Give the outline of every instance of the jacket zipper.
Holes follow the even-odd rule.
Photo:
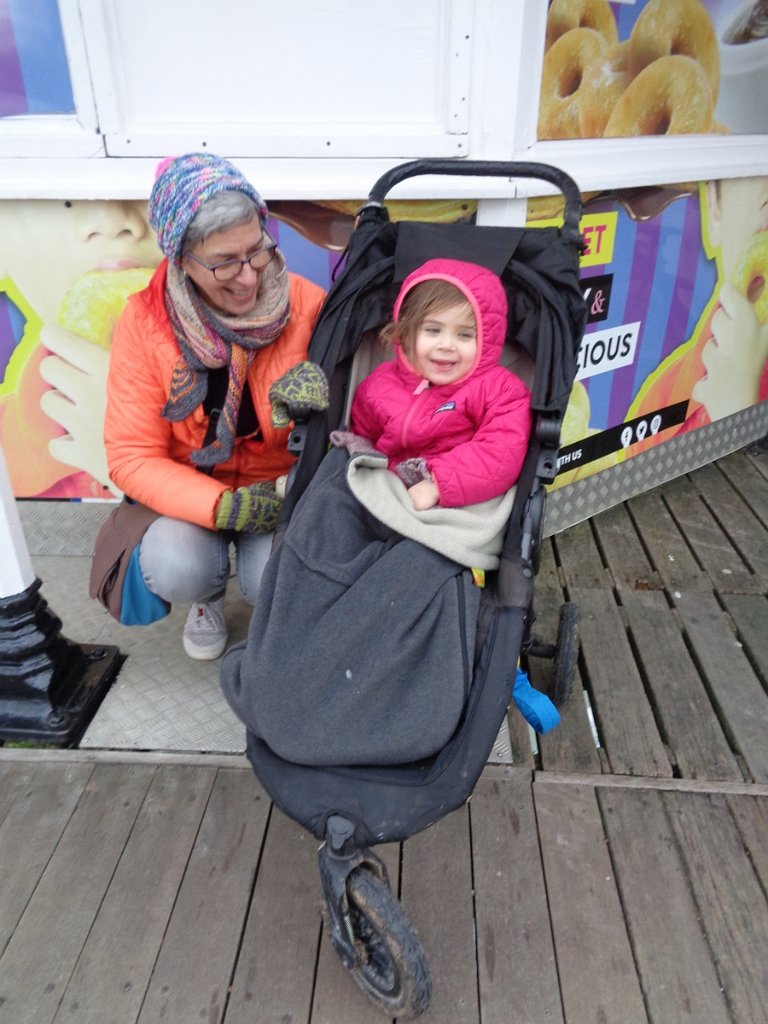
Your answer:
[[[404,419],[401,432],[401,448],[407,449],[407,429],[423,394],[431,387],[430,381],[424,378],[415,389],[413,393],[415,397]]]

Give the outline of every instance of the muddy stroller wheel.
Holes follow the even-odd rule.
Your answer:
[[[424,950],[400,905],[385,882],[361,866],[349,876],[348,891],[350,924],[358,951],[359,965],[350,970],[357,985],[377,1006],[391,1016],[402,1018],[416,1018],[428,1009],[431,996],[431,980]]]
[[[390,887],[385,864],[370,849],[355,842],[355,824],[342,815],[332,814],[326,822],[326,839],[318,850],[319,867],[326,907],[325,919],[331,944],[358,986],[373,1003],[390,1017],[409,1018],[418,1017],[427,1010],[431,996],[431,980],[424,949]]]
[[[579,618],[577,605],[569,601],[560,606],[556,649],[554,659],[554,675],[552,689],[552,700],[557,707],[561,706],[571,697],[579,649]]]

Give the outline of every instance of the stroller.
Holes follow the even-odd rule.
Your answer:
[[[415,1017],[427,1010],[432,988],[424,949],[389,886],[386,868],[371,846],[404,840],[465,803],[486,763],[510,703],[520,660],[531,654],[556,659],[552,699],[557,706],[568,698],[577,654],[577,615],[573,605],[561,607],[557,643],[547,645],[534,635],[533,585],[541,543],[547,484],[556,474],[560,428],[576,371],[576,356],[586,316],[578,274],[580,195],[574,182],[560,170],[544,164],[423,160],[397,166],[378,180],[358,215],[343,270],[330,289],[311,339],[309,358],[324,368],[330,384],[330,408],[295,424],[290,445],[298,455],[247,641],[229,649],[220,676],[226,697],[247,726],[247,754],[258,778],[277,806],[320,840],[319,866],[331,943],[363,992],[391,1017]],[[340,449],[328,449],[329,432],[344,424],[354,384],[382,326],[388,321],[399,285],[414,268],[436,256],[484,264],[501,278],[510,300],[507,343],[530,369],[534,426],[503,536],[498,568],[486,574],[484,588],[463,587],[469,571],[440,556],[422,565],[414,547],[404,550],[390,530],[376,535],[378,547],[403,554],[384,598],[408,606],[407,575],[442,575],[430,599],[437,610],[411,649],[429,657],[430,632],[442,617],[459,614],[447,622],[467,624],[461,596],[473,591],[472,635],[451,626],[461,694],[453,719],[441,721],[446,703],[444,665],[433,672],[421,657],[408,680],[397,679],[403,665],[391,667],[382,653],[346,652],[346,643],[366,648],[366,628],[373,640],[377,608],[353,640],[345,625],[328,641],[304,626],[304,608],[341,569],[326,567],[327,550],[311,540],[319,482],[339,473]],[[522,228],[389,221],[384,201],[389,189],[410,176],[434,174],[539,178],[559,188],[566,200],[562,227]],[[336,682],[320,678],[334,657],[351,681],[382,668],[363,703],[346,715]],[[428,719],[441,718],[439,741],[423,748],[424,725],[397,718],[403,691],[416,686]],[[298,537],[310,534],[303,560],[321,564],[314,582],[291,587]],[[342,508],[325,532],[331,547],[346,513]],[[309,668],[297,677],[294,652],[305,648]],[[356,573],[357,553],[341,552],[339,564]],[[251,708],[254,699],[273,701],[268,710]],[[374,721],[367,727],[360,719],[372,705]],[[354,602],[347,624],[364,614]],[[336,591],[327,606],[344,607]],[[338,712],[335,719],[327,713],[329,701]]]

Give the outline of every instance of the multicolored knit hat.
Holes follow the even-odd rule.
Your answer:
[[[148,205],[149,223],[155,231],[160,249],[170,259],[179,261],[188,226],[202,205],[216,193],[229,190],[242,192],[252,199],[258,208],[262,223],[266,221],[268,210],[259,194],[235,166],[225,159],[208,153],[193,153],[163,160],[158,166]]]

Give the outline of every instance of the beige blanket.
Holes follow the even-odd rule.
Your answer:
[[[404,484],[396,474],[388,470],[386,458],[372,453],[350,457],[347,469],[347,481],[353,494],[369,512],[391,529],[436,551],[464,566],[492,570],[498,568],[505,527],[512,508],[515,486],[501,496],[478,504],[456,508],[437,507],[417,512],[413,507]]]

